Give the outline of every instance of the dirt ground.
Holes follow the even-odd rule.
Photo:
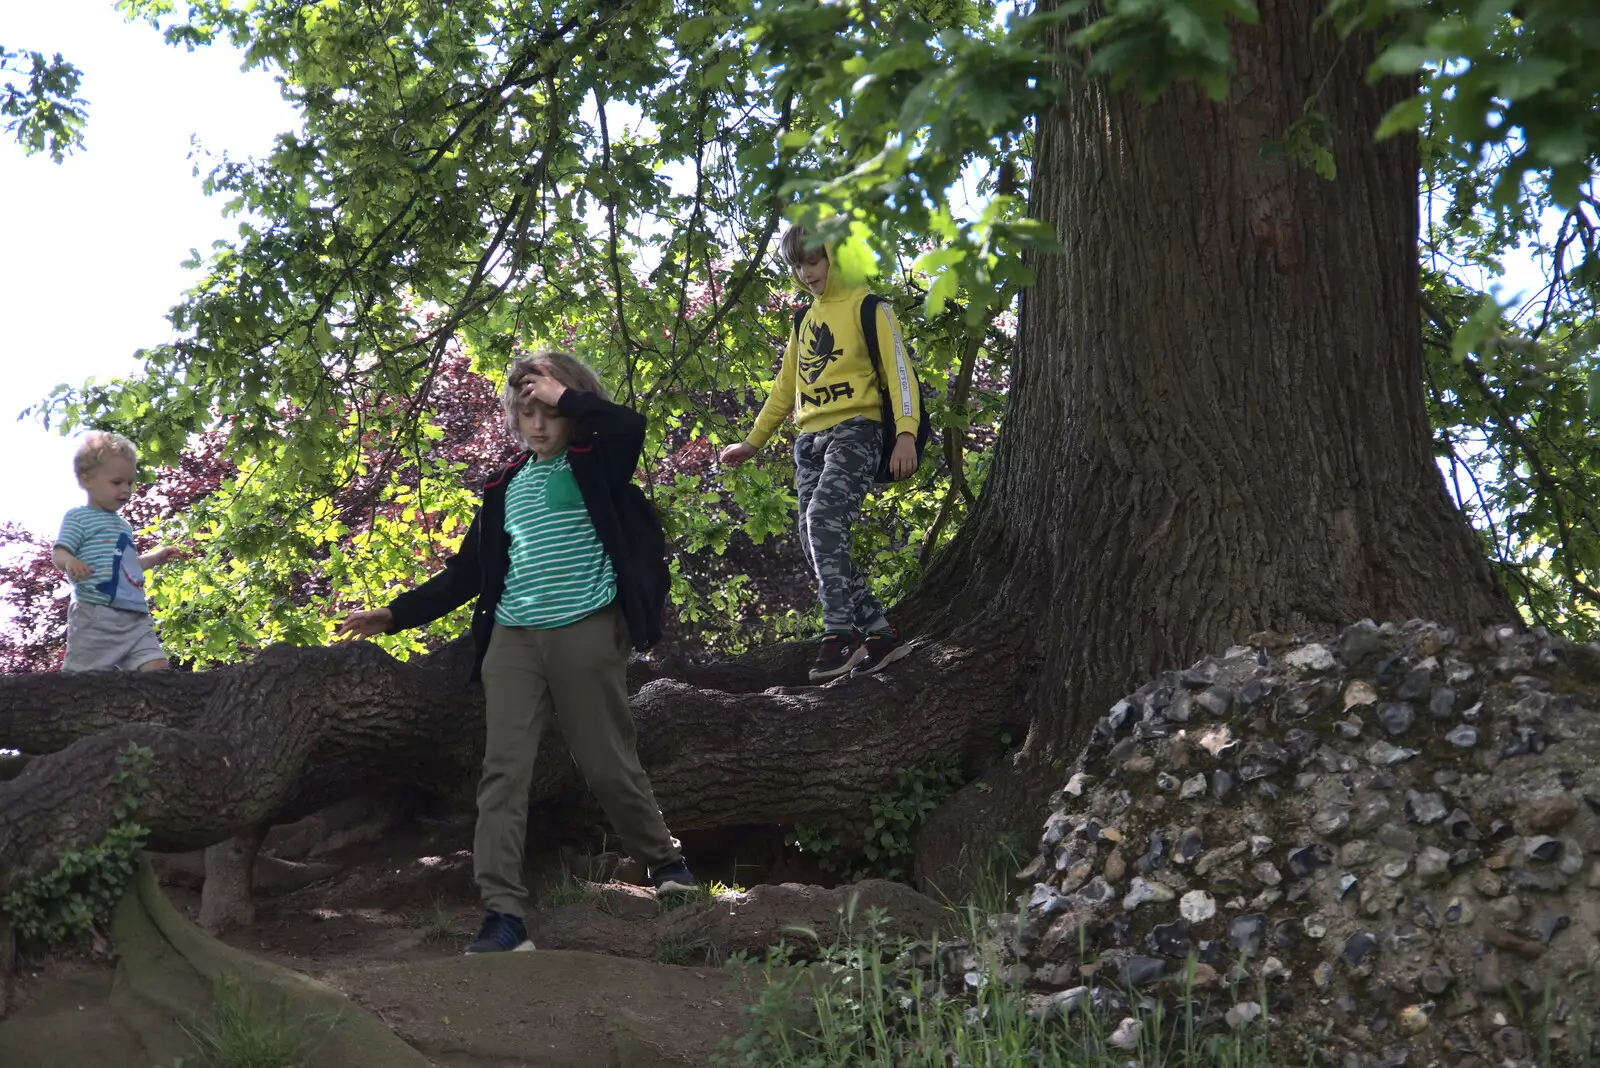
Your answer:
[[[432,1065],[448,1068],[642,1068],[655,1065],[705,1065],[720,1039],[739,1030],[742,1007],[752,999],[731,971],[717,966],[714,952],[658,941],[654,892],[625,882],[591,883],[562,876],[563,858],[554,854],[531,857],[529,885],[540,908],[528,917],[539,952],[467,958],[460,953],[481,918],[471,871],[471,818],[416,819],[373,840],[314,858],[316,863],[338,865],[337,874],[276,897],[258,895],[256,924],[221,935],[224,944],[321,982],[368,1011]],[[115,962],[112,947],[102,944],[65,956],[27,963],[13,993],[10,1022],[70,1032],[78,1063],[113,1068],[168,1068],[148,1061],[103,1009],[111,1000]],[[195,919],[201,894],[191,880],[168,875],[163,891],[179,913]],[[1,1057],[5,1068],[36,1068]]]

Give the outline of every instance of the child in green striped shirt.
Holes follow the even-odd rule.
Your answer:
[[[684,892],[697,885],[666,825],[638,756],[625,676],[630,647],[644,649],[657,640],[669,580],[660,518],[633,479],[644,441],[645,421],[638,413],[609,401],[595,372],[568,354],[548,349],[512,363],[501,402],[507,428],[527,449],[486,484],[483,501],[457,553],[440,574],[381,608],[350,614],[340,631],[365,636],[425,624],[476,598],[472,627],[485,696],[487,734],[474,847],[475,876],[486,908],[483,926],[467,953],[532,949],[524,919],[527,894],[522,874],[530,780],[543,731],[556,725],[630,854],[644,863],[659,893]]]

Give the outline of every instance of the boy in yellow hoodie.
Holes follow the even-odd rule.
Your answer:
[[[876,672],[908,651],[851,559],[851,528],[879,471],[885,445],[881,388],[886,388],[897,434],[888,467],[895,480],[909,477],[918,467],[916,440],[922,413],[918,382],[890,304],[878,300],[874,320],[884,380],[882,387],[863,333],[862,304],[869,295],[865,286],[847,287],[831,269],[830,251],[821,244],[807,249],[807,231],[796,225],[785,233],[780,247],[794,277],[816,298],[790,336],[773,390],[745,441],[725,448],[719,458],[732,467],[743,463],[764,446],[791,410],[800,433],[794,445],[801,545],[817,579],[826,630],[810,678],[818,683],[850,672]]]

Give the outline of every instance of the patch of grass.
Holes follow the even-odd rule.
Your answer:
[[[722,1041],[712,1063],[743,1068],[1016,1068],[1123,1068],[1130,1063],[1153,1068],[1279,1068],[1308,1061],[1267,1049],[1265,1020],[1222,1035],[1200,1036],[1194,1018],[1172,1020],[1157,1002],[1134,997],[1103,1017],[1082,1005],[1048,1007],[990,969],[967,978],[898,967],[908,943],[881,935],[886,916],[872,910],[860,918],[847,906],[838,942],[805,948],[802,961],[795,946],[781,945],[760,965],[739,957],[729,963],[746,972],[747,988],[760,990],[743,1035]],[[986,920],[972,908],[967,915],[986,921],[970,932],[972,944],[987,940]],[[1117,1034],[1125,1016],[1135,1022]],[[815,932],[799,931],[807,940],[816,940]],[[931,959],[941,959],[936,945]]]
[[[272,1010],[253,1003],[246,993],[233,984],[224,982],[217,986],[214,1005],[205,1017],[198,1016],[190,1025],[180,1025],[195,1046],[199,1060],[192,1062],[187,1058],[180,1058],[171,1068],[302,1068],[307,1055],[321,1042],[338,1022],[338,1015],[293,1016],[281,1000]]]
[[[1205,1026],[1194,992],[1180,980],[1165,991],[1167,1003],[1139,992],[1097,987],[1096,996],[1112,995],[1116,1004],[1034,996],[987,965],[969,976],[944,973],[938,944],[912,954],[934,962],[928,971],[905,967],[909,943],[881,936],[886,917],[875,909],[857,917],[852,903],[844,910],[837,939],[826,945],[813,931],[796,929],[798,941],[780,945],[761,963],[737,954],[727,964],[740,973],[743,990],[758,992],[742,1035],[721,1041],[711,1062],[726,1068],[1148,1068],[1294,1068],[1315,1063],[1319,1036],[1292,1034],[1266,1012],[1238,1027]],[[1528,1036],[1527,1063],[1542,1068],[1595,1068],[1593,1014],[1584,1007],[1595,1004],[1591,975],[1567,977],[1560,988],[1525,1006],[1513,1000],[1514,1015]],[[975,946],[991,939],[990,918],[970,903],[965,911],[972,924],[963,943]],[[1267,1005],[1266,990],[1232,989],[1227,1002]]]
[[[721,964],[721,955],[716,946],[703,941],[670,938],[658,940],[652,948],[652,959],[660,963],[681,966],[701,965],[715,967]]]
[[[1028,852],[1019,836],[1005,832],[989,845],[970,872],[972,881],[971,897],[963,904],[986,916],[1017,911],[1017,896],[1021,886],[1016,874],[1028,859]]]
[[[703,883],[692,890],[666,894],[658,894],[657,899],[658,912],[670,912],[688,905],[704,903],[729,894],[744,893],[745,887],[735,885],[731,886],[719,881],[713,881],[709,883]]]
[[[605,895],[591,884],[574,876],[564,865],[559,874],[544,887],[541,896],[541,905],[546,908],[556,908],[568,905],[583,905],[608,912],[611,908]]]
[[[460,941],[471,936],[472,932],[442,898],[436,898],[429,909],[406,916],[406,926],[420,930],[424,943],[434,943],[444,941]]]

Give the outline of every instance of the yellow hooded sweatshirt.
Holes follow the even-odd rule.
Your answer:
[[[861,303],[868,294],[867,288],[841,286],[834,270],[830,270],[823,295],[815,299],[797,333],[790,332],[778,376],[746,442],[757,449],[765,445],[791,410],[801,433],[817,432],[859,415],[880,422],[882,415],[879,387],[862,331]],[[889,391],[896,432],[916,434],[921,416],[919,387],[899,326],[887,301],[879,303],[875,318],[880,358]]]

